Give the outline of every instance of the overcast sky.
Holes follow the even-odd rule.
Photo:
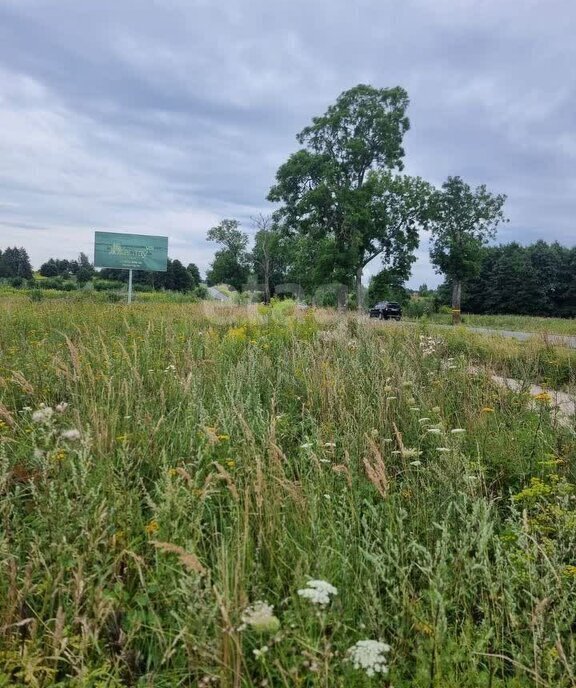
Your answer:
[[[0,246],[24,245],[36,267],[50,256],[73,258],[82,250],[92,256],[93,229],[169,235],[171,256],[207,268],[215,247],[204,240],[207,230],[227,216],[239,219],[248,231],[252,215],[272,209],[265,199],[279,165],[298,147],[294,135],[327,108],[343,90],[364,82],[379,87],[401,85],[409,91],[411,129],[406,138],[406,171],[438,184],[452,174],[508,195],[506,210],[511,222],[500,229],[498,240],[528,243],[540,238],[576,245],[576,2],[572,0],[204,0],[0,0]],[[424,236],[410,284],[438,282],[428,262]]]

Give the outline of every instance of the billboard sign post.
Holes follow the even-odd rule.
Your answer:
[[[95,234],[94,261],[95,267],[129,270],[128,291],[128,303],[132,302],[132,284],[133,270],[165,272],[167,270],[168,238],[160,236],[128,234],[109,232],[97,232]]]

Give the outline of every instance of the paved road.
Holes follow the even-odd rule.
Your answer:
[[[553,334],[533,333],[476,327],[467,327],[468,330],[482,334],[498,335],[509,338],[513,338],[522,341],[526,341],[532,338],[539,338],[556,345],[563,345],[572,348],[576,348],[576,336],[568,336]],[[453,327],[449,325],[445,327]]]
[[[572,336],[534,332],[529,332],[515,331],[500,329],[495,329],[462,325],[466,330],[477,333],[516,339],[522,341],[526,341],[533,338],[544,340],[550,344],[561,345],[576,349],[576,336]],[[454,326],[438,323],[430,322],[429,325],[438,328],[446,328],[450,329]],[[402,320],[401,323],[414,325],[418,322],[409,320]],[[388,321],[377,321],[377,322],[389,325],[395,324],[395,321],[390,320]]]
[[[570,395],[564,392],[553,390],[511,378],[506,378],[490,373],[490,371],[485,371],[495,383],[512,391],[517,392],[528,391],[532,397],[545,392],[551,396],[550,406],[560,423],[569,427],[574,427],[572,418],[576,415],[576,397]],[[476,375],[482,374],[483,370],[481,368],[471,367],[469,372]],[[530,403],[533,408],[538,408],[538,404],[532,399]]]
[[[212,298],[219,301],[230,301],[230,300],[229,296],[218,290],[217,288],[213,287],[208,287],[208,292],[211,297]]]

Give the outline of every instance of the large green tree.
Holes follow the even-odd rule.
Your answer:
[[[208,240],[217,242],[222,247],[216,252],[213,263],[207,273],[207,284],[212,285],[223,283],[229,284],[240,292],[247,282],[249,274],[248,236],[240,230],[238,221],[230,219],[224,219],[219,225],[210,229],[207,235]]]
[[[404,303],[408,298],[408,293],[403,283],[404,281],[402,277],[392,271],[386,270],[382,270],[370,279],[367,295],[369,305],[372,306],[381,301],[388,300],[392,300]]]
[[[425,220],[428,188],[424,181],[392,174],[393,169],[402,170],[404,151],[401,141],[410,124],[406,114],[408,96],[403,88],[377,89],[367,85],[359,85],[339,95],[335,104],[297,135],[297,140],[304,147],[292,155],[278,170],[275,184],[270,191],[268,200],[283,203],[275,216],[285,231],[304,236],[315,242],[325,242],[336,249],[332,254],[332,278],[356,286],[360,303],[363,269],[370,261],[380,256],[389,269],[409,271],[413,252],[418,244],[417,224]]]
[[[430,258],[437,272],[444,274],[452,283],[452,302],[453,324],[460,323],[462,283],[478,274],[480,270],[482,259],[482,246],[495,237],[496,229],[500,222],[506,221],[502,209],[506,198],[503,194],[495,195],[487,191],[484,185],[479,186],[474,190],[459,177],[455,176],[447,179],[440,190],[433,194],[430,205],[429,226],[431,233]]]
[[[201,283],[201,279],[200,272],[196,264],[192,263],[189,263],[186,268],[186,269],[190,275],[192,281],[192,285],[195,289]]]

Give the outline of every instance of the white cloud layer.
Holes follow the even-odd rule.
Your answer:
[[[295,134],[346,89],[362,81],[379,86],[403,85],[410,92],[412,129],[406,137],[407,170],[438,184],[450,174],[459,174],[472,184],[486,183],[494,191],[507,193],[510,222],[499,234],[500,241],[557,240],[573,246],[576,241],[576,144],[573,113],[576,108],[576,5],[570,0],[361,0],[352,4],[343,0],[226,2],[171,0],[148,2],[104,0],[4,0],[0,7],[0,246],[24,244],[36,266],[51,256],[72,257],[85,250],[90,255],[94,228],[169,235],[172,255],[206,269],[215,248],[205,240],[206,231],[224,217],[238,217],[248,229],[250,216],[268,208],[265,198],[277,168],[296,147]],[[439,282],[427,261],[423,240],[411,284]]]

